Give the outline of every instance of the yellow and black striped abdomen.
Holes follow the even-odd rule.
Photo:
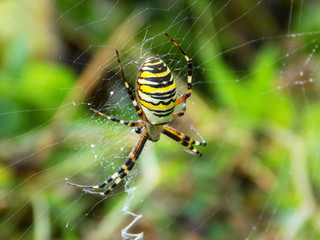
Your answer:
[[[148,122],[153,125],[165,124],[171,121],[173,113],[175,107],[176,95],[176,89],[175,82],[171,74],[170,70],[163,61],[158,58],[152,57],[145,60],[142,64],[139,70],[137,78],[136,87],[136,93],[138,102],[141,108],[145,115]]]

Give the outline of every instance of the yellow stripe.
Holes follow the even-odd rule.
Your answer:
[[[160,60],[160,61],[154,63],[150,63],[148,62],[143,65],[145,66],[151,66],[161,64],[163,61]]]
[[[164,94],[169,91],[175,88],[176,87],[175,82],[174,80],[173,84],[170,85],[166,87],[162,88],[156,88],[146,85],[141,85],[140,88],[141,91],[146,93],[163,92],[164,92]]]
[[[158,104],[160,105],[154,105],[146,102],[142,100],[140,102],[141,104],[149,109],[154,110],[166,110],[171,108],[175,106],[175,101],[172,102],[168,105]]]
[[[169,74],[170,73],[170,69],[168,68],[167,67],[167,71],[158,73],[153,73],[145,71],[141,73],[141,77],[143,78],[154,77],[163,77]]]

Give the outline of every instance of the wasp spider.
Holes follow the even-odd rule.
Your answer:
[[[69,184],[78,187],[91,194],[105,195],[111,192],[120,182],[124,177],[130,173],[144,147],[147,140],[155,142],[159,140],[161,132],[189,149],[187,152],[201,156],[201,153],[192,145],[206,146],[206,143],[198,133],[201,141],[196,141],[166,124],[171,122],[173,118],[179,117],[183,116],[186,110],[186,99],[192,94],[192,62],[177,43],[166,33],[166,35],[180,51],[183,55],[187,62],[188,76],[187,83],[188,89],[185,94],[177,96],[175,81],[170,70],[167,66],[161,59],[153,57],[147,58],[142,64],[137,75],[136,86],[136,100],[125,78],[121,64],[119,54],[116,49],[116,53],[121,74],[127,91],[134,107],[139,117],[139,122],[132,122],[121,120],[117,118],[108,116],[94,109],[90,110],[112,121],[117,122],[132,127],[136,127],[136,132],[140,135],[136,144],[133,148],[125,162],[114,174],[101,184],[89,186],[76,184],[67,182]],[[98,189],[103,188],[113,182],[113,183],[105,192],[94,192],[87,189]],[[182,103],[182,112],[174,113],[175,106]]]

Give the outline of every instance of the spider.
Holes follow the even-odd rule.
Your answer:
[[[203,155],[192,145],[202,146],[206,146],[206,143],[196,130],[192,129],[200,136],[201,141],[197,141],[191,138],[166,124],[171,122],[173,118],[182,117],[186,110],[186,99],[191,96],[192,90],[192,62],[178,44],[166,33],[165,34],[182,53],[187,62],[188,76],[187,83],[188,89],[185,94],[179,94],[179,99],[177,96],[175,81],[168,67],[161,59],[153,57],[147,58],[141,65],[137,75],[136,86],[136,100],[125,78],[118,51],[116,49],[117,60],[125,87],[139,117],[139,121],[135,122],[124,121],[114,117],[108,116],[94,109],[89,109],[93,112],[112,121],[132,127],[136,127],[136,132],[140,135],[138,140],[123,165],[114,174],[101,184],[89,186],[76,184],[68,182],[66,183],[70,185],[81,188],[87,193],[99,195],[107,195],[119,184],[122,179],[130,173],[143,149],[148,139],[156,143],[160,138],[161,133],[169,137],[191,150],[187,152],[200,156]],[[101,189],[113,182],[113,183],[105,192],[94,192],[87,189]],[[175,106],[182,103],[182,108],[180,112],[174,113]]]

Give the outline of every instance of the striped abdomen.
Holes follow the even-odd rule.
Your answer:
[[[175,107],[176,95],[176,91],[175,82],[171,74],[170,70],[163,61],[158,58],[152,57],[145,60],[142,64],[139,70],[137,78],[136,87],[136,93],[138,102],[141,108],[145,115],[148,122],[153,125],[165,124],[171,121],[173,113]]]

